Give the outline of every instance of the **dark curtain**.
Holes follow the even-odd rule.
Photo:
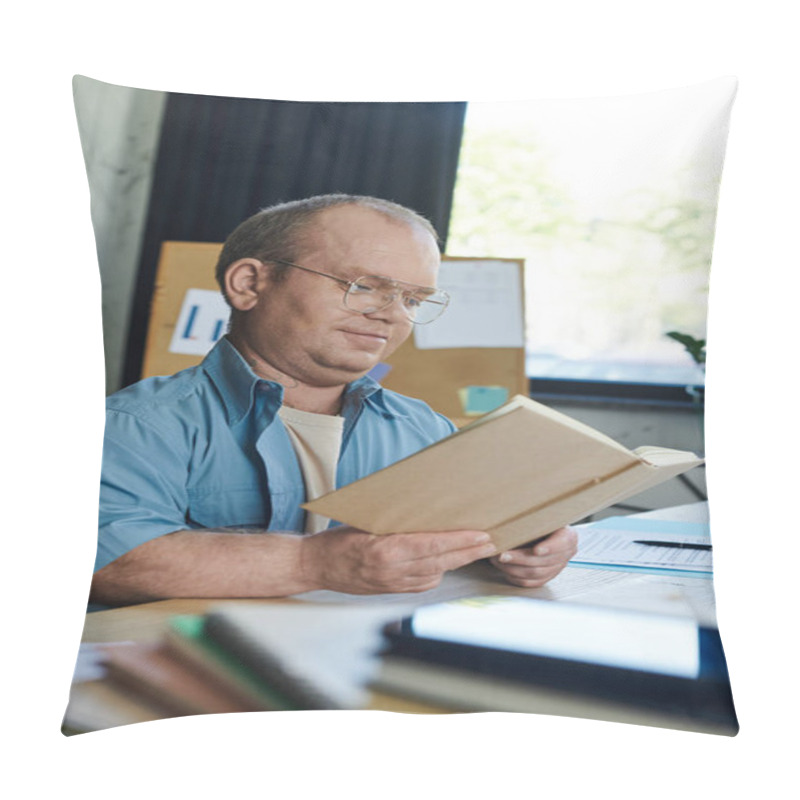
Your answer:
[[[404,204],[430,219],[444,243],[447,233],[466,103],[327,103],[257,100],[178,94],[171,94],[167,101],[155,169],[135,295],[133,302],[123,380],[125,386],[139,379],[158,256],[163,240],[222,242],[239,223],[267,205],[315,195],[338,192],[376,196]]]

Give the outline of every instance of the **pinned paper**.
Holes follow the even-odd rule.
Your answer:
[[[206,355],[226,331],[230,313],[230,309],[220,292],[193,288],[186,292],[169,348],[169,352],[190,355]]]
[[[471,261],[443,261],[439,271],[438,286],[450,294],[450,303],[444,314],[429,325],[415,326],[414,341],[418,349],[473,348],[524,348],[524,335],[522,281],[518,263],[487,259]]]
[[[459,390],[459,396],[464,414],[468,416],[477,416],[494,410],[504,404],[508,398],[508,390],[501,386],[469,386]]]

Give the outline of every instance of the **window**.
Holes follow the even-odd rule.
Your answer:
[[[683,345],[666,334],[672,330],[704,340],[708,279],[725,131],[716,132],[696,110],[706,107],[684,91],[603,100],[472,103],[468,107],[447,250],[453,256],[525,258],[527,365],[531,378],[702,386],[704,373]]]

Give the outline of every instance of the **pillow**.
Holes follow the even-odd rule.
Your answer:
[[[214,268],[225,238],[239,223],[270,204],[340,193],[382,198],[417,211],[435,227],[446,256],[441,283],[455,308],[471,312],[437,341],[434,326],[374,367],[374,424],[348,480],[410,454],[454,429],[435,412],[461,416],[437,401],[443,391],[467,421],[531,386],[538,400],[621,443],[702,451],[706,295],[718,191],[735,81],[726,78],[689,88],[629,97],[491,104],[439,103],[313,103],[187,95],[116,86],[79,76],[74,79],[75,103],[87,171],[103,290],[104,341],[109,405],[97,569],[175,530],[227,527],[231,536],[266,528],[287,530],[275,520],[302,519],[296,482],[309,483],[281,423],[272,426],[266,490],[253,430],[239,425],[258,403],[256,385],[279,398],[281,381],[259,382],[224,335],[230,312],[215,283]],[[715,616],[705,484],[701,468],[614,505],[613,495],[580,524],[580,553],[543,588],[518,587],[518,572],[482,561],[446,575],[439,586],[418,594],[303,593],[299,609],[269,601],[167,600],[147,604],[121,581],[90,605],[64,731],[78,733],[171,716],[265,709],[337,708],[532,711],[732,735],[737,728]],[[644,692],[620,689],[631,668],[535,643],[499,662],[521,664],[522,673],[467,671],[459,656],[394,640],[394,680],[371,655],[387,643],[380,631],[423,605],[447,609],[466,594],[476,597],[524,595],[554,611],[569,603],[585,610],[584,622],[605,607],[616,631],[635,615],[649,631],[667,615],[690,629],[688,651],[703,668],[702,677],[649,676]],[[518,314],[526,319],[501,339],[481,340],[481,324]],[[406,431],[385,444],[387,416]],[[699,545],[693,548],[631,544],[633,539]],[[680,696],[680,712],[661,701],[672,691]],[[266,399],[262,411],[272,422],[277,400]],[[699,717],[689,700],[710,696]],[[626,548],[622,557],[607,558],[611,545]],[[576,669],[585,671],[581,683],[565,681]],[[566,693],[556,703],[541,686]],[[602,553],[586,555],[587,542]]]

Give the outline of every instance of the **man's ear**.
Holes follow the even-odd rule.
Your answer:
[[[232,307],[239,311],[248,311],[257,304],[259,295],[264,283],[264,266],[260,261],[250,258],[243,258],[230,265],[226,271],[224,279],[225,287],[225,293]]]

